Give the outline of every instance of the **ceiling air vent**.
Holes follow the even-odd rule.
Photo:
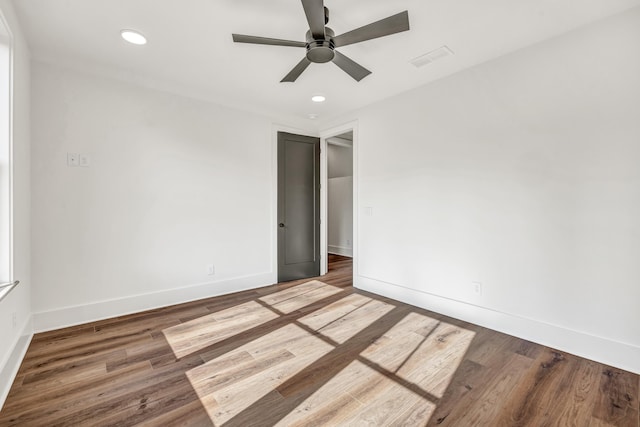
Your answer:
[[[454,55],[454,52],[450,48],[446,46],[441,47],[411,60],[410,63],[419,68],[445,57]]]

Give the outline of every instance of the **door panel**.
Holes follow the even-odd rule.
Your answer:
[[[319,139],[280,132],[278,136],[278,274],[278,282],[317,276],[319,275],[320,259],[319,231],[319,212],[320,188],[319,181],[320,151]]]

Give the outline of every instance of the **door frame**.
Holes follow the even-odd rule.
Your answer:
[[[327,139],[343,134],[353,130],[353,145],[352,149],[353,157],[353,234],[352,239],[353,281],[354,287],[356,284],[357,273],[358,245],[358,137],[358,121],[353,121],[341,125],[320,131],[320,145],[321,149],[320,164],[320,180],[321,184],[320,199],[320,216],[321,220],[320,229],[321,258],[320,269],[320,274],[325,275],[328,271],[328,174]]]
[[[352,243],[353,255],[353,285],[357,286],[358,270],[358,233],[358,154],[359,140],[358,121],[356,120],[316,132],[279,124],[272,124],[272,136],[271,140],[272,156],[271,162],[272,166],[272,190],[270,223],[271,237],[271,283],[277,283],[278,271],[278,243],[277,239],[278,227],[278,132],[284,132],[301,135],[320,138],[320,181],[321,185],[320,196],[320,252],[321,256],[320,269],[320,276],[325,275],[328,271],[328,209],[327,205],[328,175],[327,148],[327,139],[340,135],[349,131],[353,131],[353,235]]]

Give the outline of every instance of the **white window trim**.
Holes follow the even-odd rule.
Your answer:
[[[8,86],[7,107],[8,114],[7,121],[7,139],[8,151],[7,155],[8,163],[8,211],[7,215],[8,223],[8,240],[7,244],[9,249],[8,258],[8,280],[11,285],[0,289],[0,302],[16,287],[17,283],[14,278],[14,261],[13,256],[14,252],[13,219],[14,196],[13,191],[13,171],[13,118],[14,74],[13,70],[14,60],[14,38],[10,28],[2,12],[0,10],[0,24],[4,33],[0,33],[1,42],[8,47]]]

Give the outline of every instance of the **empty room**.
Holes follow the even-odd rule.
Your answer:
[[[640,0],[400,1],[331,0],[0,0],[0,426],[515,426],[640,426]]]

